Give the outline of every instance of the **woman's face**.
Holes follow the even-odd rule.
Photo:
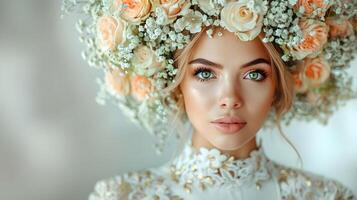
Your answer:
[[[253,139],[265,120],[271,108],[275,90],[275,84],[273,80],[269,54],[259,39],[247,42],[242,42],[233,33],[220,29],[223,34],[221,37],[215,34],[213,38],[209,38],[207,34],[203,34],[192,50],[192,53],[187,66],[184,78],[180,85],[180,88],[184,98],[185,107],[188,117],[194,128],[193,138],[199,141],[193,141],[207,147],[214,147],[224,150],[230,151],[239,149]]]

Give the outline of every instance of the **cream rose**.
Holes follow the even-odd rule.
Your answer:
[[[183,0],[159,0],[159,4],[160,6],[165,12],[169,20],[170,19],[175,19],[178,15],[182,15],[186,13],[187,13],[188,9],[189,9],[190,5],[189,1]]]
[[[108,87],[112,91],[116,94],[123,96],[125,96],[129,94],[130,92],[130,85],[129,79],[127,76],[120,68],[116,67],[117,68],[110,68],[110,70],[106,71],[105,78],[105,82]]]
[[[141,46],[140,46],[134,50],[134,56],[132,59],[132,63],[135,69],[136,73],[141,74],[139,75],[151,76],[165,67],[163,63],[164,62],[161,62],[157,61],[157,56],[156,56],[154,51],[147,46],[143,45]]]
[[[311,16],[314,11],[317,8],[322,9],[325,11],[331,6],[330,4],[326,4],[325,1],[326,0],[298,0],[294,6],[294,10],[297,11],[303,8],[304,12],[303,13],[304,16]],[[325,12],[320,12],[318,15],[321,17],[325,15]]]
[[[323,47],[327,41],[328,35],[328,26],[324,23],[320,21],[309,19],[305,21],[301,21],[299,24],[301,30],[303,34],[303,38],[302,39],[298,44],[291,46],[287,47],[292,55],[296,58],[300,60],[306,57],[306,56],[310,57],[314,57],[320,53],[323,48]]]
[[[139,22],[145,19],[149,16],[152,9],[152,5],[150,0],[114,0],[113,3],[113,7],[116,9],[120,9],[121,11],[121,17],[126,20],[133,23],[135,22]]]
[[[126,35],[125,37],[127,24],[124,20],[118,19],[118,20],[113,17],[109,16],[103,16],[98,19],[97,24],[97,33],[99,42],[99,46],[104,50],[114,50],[118,44],[123,44],[126,40]]]
[[[326,24],[329,25],[329,33],[330,37],[334,38],[341,37],[345,37],[350,35],[353,34],[353,27],[351,23],[346,19],[335,17],[328,17],[326,20]]]
[[[325,59],[320,56],[319,57],[313,58],[308,58],[304,60],[304,65],[303,74],[304,78],[311,87],[318,87],[328,79],[330,75],[330,66]]]
[[[230,31],[235,33],[242,41],[246,41],[253,40],[261,31],[263,23],[263,17],[265,13],[264,9],[260,9],[260,12],[255,11],[251,8],[248,7],[248,3],[251,3],[250,0],[241,0],[234,2],[230,2],[225,5],[221,12],[222,25]]]
[[[149,95],[152,91],[153,93],[153,86],[148,78],[144,76],[137,75],[133,75],[130,79],[131,91],[131,95],[139,101],[142,101],[149,97]]]

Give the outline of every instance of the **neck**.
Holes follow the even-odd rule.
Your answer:
[[[208,149],[215,148],[219,150],[223,153],[234,157],[236,159],[244,159],[249,157],[250,153],[258,148],[255,138],[255,137],[246,143],[241,147],[237,149],[233,150],[224,150],[219,148],[215,146],[207,140],[204,139],[195,132],[192,135],[192,146],[197,149],[198,149],[201,147],[207,148]]]

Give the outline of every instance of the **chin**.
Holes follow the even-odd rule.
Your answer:
[[[218,137],[213,138],[213,139],[211,142],[212,145],[221,150],[229,151],[241,149],[243,147],[252,140],[255,139],[254,135],[252,135],[248,137],[244,137],[244,135],[243,133],[239,133],[236,135],[222,135]]]
[[[248,141],[244,141],[234,140],[227,138],[228,139],[224,139],[212,141],[212,145],[221,150],[229,151],[236,150],[237,150],[243,147]]]

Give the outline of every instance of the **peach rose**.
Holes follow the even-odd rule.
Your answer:
[[[326,20],[326,24],[329,25],[329,33],[330,37],[334,38],[341,37],[345,37],[350,35],[353,34],[353,27],[351,23],[346,19],[335,17],[328,17]]]
[[[118,44],[123,44],[126,40],[126,27],[127,23],[123,20],[120,19],[118,20],[113,17],[109,16],[103,16],[98,19],[97,24],[97,31],[99,43],[99,46],[104,50],[114,50]]]
[[[131,88],[131,95],[138,100],[141,101],[145,100],[145,98],[149,97],[149,95],[152,91],[153,93],[153,87],[150,81],[147,77],[139,75],[133,75],[130,80]]]
[[[306,83],[303,79],[303,77],[301,73],[295,72],[297,73],[293,73],[292,76],[294,84],[295,91],[298,93],[305,93],[307,91],[308,87]]]
[[[308,58],[304,60],[304,65],[303,74],[304,78],[310,86],[314,87],[318,87],[328,79],[330,75],[330,66],[325,59],[320,56],[319,57],[313,58]]]
[[[306,56],[311,57],[313,57],[319,54],[323,48],[323,47],[327,41],[328,35],[328,26],[324,23],[320,21],[309,19],[308,20],[302,21],[299,24],[301,30],[303,34],[303,37],[301,41],[296,45],[290,46],[288,46],[288,50],[289,48],[291,54],[296,58],[300,60],[306,57]]]
[[[253,40],[261,31],[263,23],[264,8],[262,4],[259,12],[251,8],[249,8],[248,4],[251,3],[249,0],[240,0],[242,1],[228,2],[221,11],[221,15],[222,25],[230,31],[235,33],[242,41],[246,41]]]
[[[157,61],[157,56],[156,56],[154,51],[150,48],[147,46],[144,45],[140,46],[134,50],[134,56],[132,59],[132,63],[135,68],[135,70],[138,74],[147,76],[151,76],[165,67],[165,65],[161,62]]]
[[[303,15],[307,17],[311,16],[314,10],[316,10],[315,7],[318,8],[322,9],[325,11],[331,6],[330,4],[326,4],[325,1],[326,0],[298,0],[294,6],[294,10],[297,11],[302,8],[304,9]],[[325,12],[320,12],[318,15],[321,17],[325,15]]]
[[[125,96],[129,94],[130,90],[129,80],[127,76],[120,68],[116,67],[117,68],[111,68],[110,70],[106,71],[105,78],[105,82],[108,87],[117,94],[122,95],[120,96]]]
[[[149,16],[152,9],[152,5],[150,0],[114,0],[113,4],[115,9],[121,9],[121,17],[126,20],[130,22],[137,22],[141,21],[145,19]]]
[[[170,19],[174,19],[179,15],[181,15],[187,12],[190,5],[189,1],[183,0],[159,0],[159,4],[164,10],[169,20]]]

